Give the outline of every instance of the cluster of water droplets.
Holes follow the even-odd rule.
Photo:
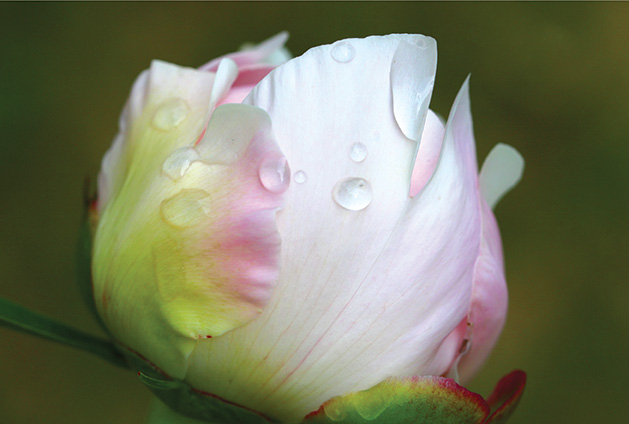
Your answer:
[[[363,178],[357,177],[349,177],[341,180],[336,183],[332,190],[332,199],[342,208],[353,211],[359,211],[365,209],[372,202],[373,192],[370,182]],[[329,54],[333,60],[341,64],[349,63],[355,58],[356,54],[355,49],[349,41],[340,41],[333,44]],[[363,143],[357,142],[351,145],[348,152],[349,159],[356,163],[361,163],[368,157],[368,149]],[[298,170],[293,175],[292,180],[298,184],[305,184],[308,180],[308,175],[302,170]]]
[[[355,211],[359,211],[365,209],[371,202],[373,194],[371,184],[366,179],[357,177],[349,177],[341,180],[335,185],[332,191],[332,197],[338,205],[348,210]],[[367,147],[362,143],[357,142],[351,145],[349,151],[348,155],[351,160],[356,163],[362,163],[367,157]],[[302,169],[293,174],[292,178],[295,183],[300,184],[306,183],[308,179],[306,174]]]
[[[162,202],[161,211],[163,219],[174,227],[181,228],[192,225],[205,214],[204,209],[198,202],[209,195],[203,190],[184,189],[172,197]],[[332,190],[332,198],[340,206],[348,210],[355,211],[363,210],[371,203],[373,195],[371,184],[366,179],[357,177],[349,177],[338,181]],[[269,156],[261,162],[258,172],[260,182],[265,189],[273,193],[281,193],[287,190],[291,180],[290,169],[286,160],[283,156]],[[171,99],[160,106],[153,117],[152,125],[159,130],[168,131],[175,129],[185,120],[189,113],[189,107],[183,99]],[[175,150],[164,162],[161,171],[175,182],[183,177],[194,161],[201,161],[199,153],[192,145]],[[341,64],[349,63],[356,57],[356,50],[349,41],[339,41],[332,46],[330,53],[333,60]],[[367,158],[368,152],[367,147],[363,143],[357,142],[350,146],[348,156],[354,163],[361,163]],[[308,175],[302,170],[298,170],[292,176],[292,180],[299,185],[308,182]]]

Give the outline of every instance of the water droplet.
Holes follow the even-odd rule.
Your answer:
[[[162,103],[156,111],[151,124],[156,128],[163,131],[169,131],[174,129],[180,125],[185,120],[188,115],[190,110],[188,104],[183,99],[175,98]]]
[[[183,189],[173,196],[163,201],[160,208],[161,215],[164,221],[175,228],[181,229],[197,225],[203,222],[207,217],[202,201],[210,195],[203,190],[195,189]]]
[[[293,179],[296,183],[301,184],[306,182],[307,180],[307,176],[305,172],[300,170],[301,171],[297,171],[293,176]]]
[[[259,171],[259,179],[263,186],[269,191],[276,193],[284,192],[288,188],[290,181],[290,169],[284,156],[273,156],[264,160],[260,166]]]
[[[357,211],[364,209],[372,202],[372,189],[370,184],[367,180],[360,178],[347,178],[338,182],[335,186],[332,193],[333,198],[338,205],[348,210]]]
[[[423,49],[427,47],[428,44],[425,37],[419,37],[421,38],[416,38],[414,42],[415,45]]]
[[[174,151],[164,162],[162,166],[162,172],[170,178],[175,181],[182,177],[188,169],[193,161],[199,159],[199,154],[194,148],[188,147],[184,147]]]
[[[332,404],[332,405],[328,404],[323,407],[325,415],[331,420],[334,421],[340,421],[344,419],[346,415],[346,413],[345,409],[336,405]]]
[[[367,153],[367,149],[365,145],[361,143],[355,143],[351,146],[349,154],[351,160],[358,163],[361,162],[366,159]]]
[[[331,53],[332,58],[336,61],[340,63],[346,63],[351,61],[355,56],[355,50],[353,46],[349,42],[345,41],[339,41],[332,46]]]

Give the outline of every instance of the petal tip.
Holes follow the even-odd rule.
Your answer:
[[[524,166],[524,160],[521,154],[514,148],[508,144],[499,143],[489,153],[482,166],[479,179],[481,192],[490,207],[493,209],[503,196],[511,190],[522,178]]]

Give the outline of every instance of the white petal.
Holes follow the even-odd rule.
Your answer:
[[[373,386],[385,378],[419,373],[438,374],[446,370],[451,360],[432,361],[443,340],[468,312],[474,262],[478,254],[479,232],[474,149],[466,86],[461,92],[452,112],[439,165],[420,196],[409,197],[410,176],[417,144],[404,135],[393,111],[392,66],[401,44],[405,50],[417,37],[397,35],[360,40],[352,39],[314,49],[276,69],[258,85],[245,101],[267,110],[272,120],[277,141],[294,171],[306,173],[306,181],[288,188],[286,207],[278,213],[278,226],[282,239],[281,275],[271,300],[258,319],[217,339],[200,341],[192,357],[188,379],[194,386],[289,422],[296,421],[333,396]],[[372,203],[360,210],[343,207],[343,201],[335,202],[333,188],[346,178],[361,178],[370,184]],[[363,143],[368,153],[362,162],[349,158],[353,143]],[[411,92],[417,85],[412,79],[403,79]],[[424,125],[401,120],[410,129]],[[406,116],[422,119],[421,112]],[[405,87],[397,84],[396,91],[403,92]]]
[[[437,62],[437,54],[436,41],[430,37],[416,36],[400,43],[394,55],[391,67],[391,85],[393,96],[393,107],[396,121],[406,137],[412,140],[419,141],[424,124],[433,89]]]
[[[220,61],[213,84],[210,99],[210,105],[209,110],[213,111],[216,105],[228,92],[238,75],[238,67],[234,61],[228,58],[225,58]]]
[[[522,177],[524,165],[524,161],[522,157],[516,149],[506,144],[497,144],[490,152],[483,163],[480,174],[480,186],[481,192],[488,204],[493,209],[500,199],[518,183]]]

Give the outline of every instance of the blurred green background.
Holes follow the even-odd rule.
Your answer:
[[[516,147],[526,159],[525,179],[497,207],[496,213],[502,229],[511,302],[508,323],[492,358],[469,388],[487,395],[499,377],[517,367],[528,371],[529,381],[522,403],[511,423],[569,423],[620,422],[629,417],[627,377],[629,310],[628,258],[629,156],[629,4],[559,3],[334,3],[300,4],[266,3],[0,4],[0,294],[97,335],[99,331],[74,286],[74,246],[82,211],[83,177],[96,175],[101,157],[116,133],[118,116],[134,78],[155,58],[195,67],[248,41],[259,41],[284,29],[290,31],[289,49],[297,56],[310,47],[344,38],[396,32],[423,33],[437,38],[440,58],[432,108],[446,117],[455,94],[468,73],[472,73],[472,103],[479,158],[483,158],[494,144],[504,141]],[[0,423],[142,423],[150,395],[132,372],[124,372],[82,352],[0,328]]]

